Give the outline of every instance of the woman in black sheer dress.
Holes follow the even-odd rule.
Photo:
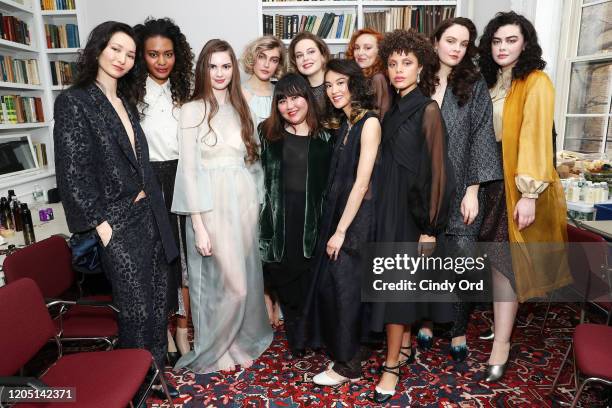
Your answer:
[[[435,102],[429,98],[435,87],[439,61],[428,39],[413,31],[397,30],[386,35],[380,46],[379,54],[386,64],[391,85],[398,91],[399,97],[386,115],[383,124],[380,164],[376,178],[376,242],[417,242],[425,247],[422,253],[428,254],[445,227],[452,194],[452,172],[448,163],[446,143],[447,136],[440,110]],[[410,346],[410,324],[419,319],[428,317],[436,321],[451,321],[453,317],[451,304],[438,303],[375,303],[372,318],[373,328],[380,331],[385,326],[387,337],[387,357],[382,369],[383,373],[374,393],[374,400],[379,403],[387,402],[395,393],[395,387],[399,380],[400,366],[414,360],[414,354]],[[402,338],[409,340],[402,346]]]
[[[373,110],[373,99],[370,87],[359,66],[352,60],[331,60],[327,67],[325,82],[332,113],[329,125],[337,128],[336,141],[331,161],[315,259],[313,283],[306,304],[305,322],[308,346],[315,348],[324,346],[334,362],[327,370],[316,375],[313,380],[316,384],[334,386],[350,381],[357,381],[361,376],[361,344],[369,331],[369,323],[366,318],[366,305],[361,303],[360,266],[361,258],[359,250],[362,244],[372,240],[374,215],[370,182],[380,142],[380,124]]]

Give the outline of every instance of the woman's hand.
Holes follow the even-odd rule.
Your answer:
[[[102,243],[103,247],[106,247],[109,243],[112,237],[113,233],[112,227],[110,225],[107,221],[104,221],[96,227],[96,229],[98,236],[99,236]]]
[[[425,234],[421,234],[419,238],[418,247],[418,254],[422,254],[426,256],[430,256],[433,252],[435,248],[436,240],[436,236],[430,236]]]
[[[195,246],[199,254],[203,256],[212,256],[212,246],[210,238],[206,230],[203,226],[197,227],[199,228],[194,228],[195,236]]]
[[[337,230],[332,237],[328,240],[326,251],[331,260],[337,260],[340,249],[341,248],[345,238],[345,233]]]
[[[513,217],[518,226],[519,231],[530,226],[535,220],[535,205],[536,199],[530,198],[522,197],[515,206]]]
[[[467,226],[473,223],[478,214],[479,209],[478,194],[478,185],[473,186],[469,186],[466,190],[466,192],[461,202],[460,211],[463,217],[463,221]]]

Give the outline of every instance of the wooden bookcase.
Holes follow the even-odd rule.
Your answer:
[[[6,120],[0,124],[0,133],[30,133],[33,143],[45,143],[48,165],[25,176],[0,176],[0,195],[5,195],[7,189],[15,189],[18,196],[25,196],[30,192],[32,183],[39,183],[46,188],[55,184],[54,156],[53,151],[53,105],[55,98],[65,86],[53,85],[50,65],[50,61],[63,61],[74,62],[78,57],[78,51],[83,41],[83,34],[80,30],[82,17],[79,8],[79,0],[73,0],[76,9],[70,10],[41,10],[41,0],[0,0],[0,12],[4,16],[13,16],[28,24],[30,44],[26,45],[0,38],[0,55],[9,56],[14,59],[35,60],[37,68],[38,78],[37,84],[14,83],[0,79],[0,95],[13,95],[37,97],[41,98],[44,121],[29,123],[7,123]],[[45,24],[63,25],[68,24],[76,24],[79,40],[75,48],[48,48],[45,30]]]

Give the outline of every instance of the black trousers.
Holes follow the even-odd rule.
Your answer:
[[[174,260],[170,266],[170,277],[168,283],[168,292],[167,297],[170,312],[176,312],[178,308],[178,289],[187,285],[183,280],[182,259],[186,261],[186,238],[185,227],[186,217],[172,213],[171,210],[178,160],[169,160],[171,161],[151,162],[151,165],[157,178],[162,190],[172,230],[177,246],[181,252],[180,256]]]
[[[112,224],[113,234],[107,246],[102,248],[102,261],[105,272],[112,286],[113,302],[118,308],[119,348],[140,348],[149,350],[160,367],[164,367],[164,362],[167,346],[166,330],[168,321],[167,287],[168,283],[169,267],[166,261],[162,244],[149,202],[147,197],[131,205],[119,222]]]

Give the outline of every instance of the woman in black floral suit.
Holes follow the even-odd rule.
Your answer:
[[[163,367],[166,350],[167,303],[166,292],[169,270],[168,263],[178,255],[160,190],[149,162],[147,142],[140,126],[133,102],[134,91],[133,70],[136,47],[132,28],[122,23],[106,22],[94,28],[78,62],[78,75],[73,86],[58,97],[55,103],[55,119],[54,134],[57,181],[70,230],[75,233],[94,232],[99,237],[103,267],[112,284],[113,301],[119,308],[119,346],[126,348],[143,348],[151,351],[159,367]]]

